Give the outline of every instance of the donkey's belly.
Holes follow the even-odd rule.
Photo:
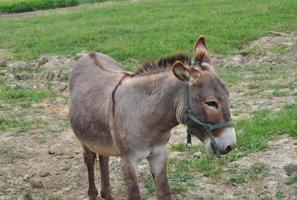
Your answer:
[[[108,146],[106,146],[99,144],[89,144],[88,148],[92,151],[96,153],[97,154],[108,156],[119,156],[120,153],[119,152],[116,148],[116,147],[112,145]]]
[[[99,133],[96,134],[100,134],[95,137],[92,135],[88,136],[84,135],[84,137],[78,137],[80,136],[76,134],[76,135],[82,144],[83,145],[89,148],[91,151],[96,153],[97,154],[108,156],[118,156],[119,154],[119,152],[112,140],[110,133],[102,132]]]
[[[73,112],[73,108],[71,105],[70,110],[70,120],[73,131],[78,139],[81,143],[82,145],[87,147],[92,151],[98,154],[102,155],[111,156],[115,156],[119,154],[117,149],[114,143],[108,128],[106,122],[104,122],[97,117],[95,118],[91,118],[87,116],[82,114],[78,115],[74,115]],[[80,110],[75,110],[80,113],[88,113],[88,112]]]

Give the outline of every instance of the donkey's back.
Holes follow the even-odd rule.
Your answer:
[[[108,124],[108,116],[110,112],[109,106],[109,102],[111,99],[112,90],[115,88],[123,73],[122,66],[112,58],[106,55],[98,53],[90,53],[79,59],[71,74],[70,81],[70,94],[71,98],[70,113],[70,119],[71,125],[75,134],[82,144],[92,151],[102,155],[113,155],[117,154],[113,144]]]

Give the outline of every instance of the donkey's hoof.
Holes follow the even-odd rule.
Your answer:
[[[161,194],[157,193],[157,199],[160,200],[171,200],[171,194],[172,193],[169,192]]]
[[[137,195],[133,195],[128,197],[128,200],[142,200],[142,198],[138,193]]]
[[[88,190],[88,192],[89,200],[97,200],[98,192],[97,190]]]
[[[115,200],[112,195],[107,195],[105,198],[105,200]]]
[[[97,197],[97,195],[89,195],[89,200],[98,200]]]
[[[111,194],[111,192],[107,192],[101,191],[100,193],[102,198],[104,198],[106,200],[115,200]]]

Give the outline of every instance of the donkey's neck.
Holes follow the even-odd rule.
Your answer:
[[[171,71],[165,71],[159,73],[136,77],[130,79],[131,83],[136,91],[143,98],[142,105],[144,109],[140,109],[147,118],[146,122],[147,126],[157,131],[165,132],[178,125],[177,114],[177,110],[183,98],[183,86],[182,82],[175,77]]]

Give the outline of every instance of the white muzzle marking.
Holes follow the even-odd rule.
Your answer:
[[[235,146],[236,142],[236,133],[234,127],[225,127],[223,131],[218,137],[214,137],[215,140],[217,144],[220,151],[224,151],[228,146],[233,147]],[[211,146],[211,142],[209,138],[207,138],[204,142],[206,149],[207,152],[210,153],[214,153],[212,148]]]

